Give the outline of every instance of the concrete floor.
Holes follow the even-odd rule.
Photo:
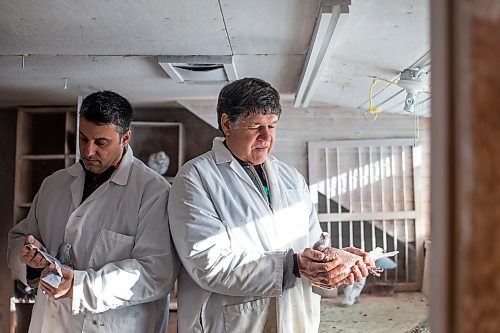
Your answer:
[[[366,332],[373,333],[403,333],[410,332],[416,326],[427,319],[428,305],[427,298],[421,293],[412,292],[414,293],[396,293],[391,296],[374,296],[370,294],[362,294],[357,303],[349,307],[337,307],[335,298],[323,298],[321,305],[321,321],[319,333],[362,333]],[[176,332],[176,326],[177,312],[171,312],[168,333],[172,333]]]
[[[335,298],[323,298],[321,309],[321,321],[319,333],[331,333],[335,332],[344,333],[361,333],[365,332],[376,333],[402,333],[411,332],[418,324],[423,322],[427,319],[428,313],[428,302],[426,298],[422,293],[413,292],[411,293],[396,293],[391,296],[376,296],[369,294],[361,294],[357,303],[349,307],[337,307]],[[414,332],[421,332],[419,329]]]

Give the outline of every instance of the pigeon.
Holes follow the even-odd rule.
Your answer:
[[[64,267],[74,268],[74,259],[72,253],[72,245],[66,242],[62,242],[58,248],[58,252],[55,258],[60,266],[66,266]],[[55,288],[57,288],[61,282],[63,276],[60,268],[54,272],[50,272],[45,276],[41,279]],[[57,269],[57,264],[55,263],[56,267]]]
[[[58,252],[56,257],[62,265],[67,266],[71,268],[74,268],[74,259],[72,253],[72,245],[66,242],[62,242],[58,248]]]
[[[358,260],[363,259],[363,257],[344,250],[331,247],[330,236],[327,232],[322,232],[318,241],[313,245],[313,249],[323,252],[325,255],[323,262],[332,261],[339,256],[342,261],[347,267],[345,272],[350,272],[352,267],[355,265]],[[395,251],[384,253],[382,248],[377,247],[372,251],[369,252],[370,257],[375,261],[386,257],[390,257],[396,255],[400,251]],[[375,276],[379,277],[383,270],[383,269],[376,266],[367,266],[369,273]]]

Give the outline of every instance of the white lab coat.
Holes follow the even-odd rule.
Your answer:
[[[49,253],[56,255],[59,244],[64,241],[72,244],[75,262],[73,299],[51,300],[39,291],[36,297],[29,332],[67,333],[72,332],[160,332],[160,327],[166,324],[168,317],[168,294],[177,275],[180,264],[171,245],[168,224],[167,203],[169,188],[168,182],[133,156],[132,149],[128,148],[117,170],[81,204],[85,175],[82,165],[77,163],[46,178],[42,184],[34,200],[28,216],[9,232],[8,261],[14,277],[26,283],[26,268],[19,258],[19,251],[27,234],[32,234],[45,245]]]
[[[169,198],[169,215],[173,240],[183,265],[178,282],[178,325],[180,333],[207,332],[258,332],[269,331],[306,333],[318,331],[320,296],[312,292],[311,283],[305,278],[297,279],[294,287],[283,292],[282,285],[285,253],[290,247],[296,252],[312,245],[318,239],[321,232],[314,207],[304,179],[296,170],[269,156],[264,166],[268,176],[272,209],[239,163],[224,145],[222,138],[215,138],[211,151],[187,163],[179,172],[174,181]]]

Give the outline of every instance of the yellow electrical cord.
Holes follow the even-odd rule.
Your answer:
[[[377,77],[372,80],[372,83],[369,90],[369,107],[368,112],[371,114],[375,114],[381,112],[381,108],[373,108],[373,88],[375,85],[377,81]]]
[[[384,81],[390,84],[396,84],[396,80],[399,78],[394,79],[394,81],[390,81],[384,78],[376,77],[372,80],[371,88],[370,86],[369,93],[369,107],[368,112],[371,114],[381,113],[381,108],[374,108],[373,105],[373,88],[375,85],[377,81]]]

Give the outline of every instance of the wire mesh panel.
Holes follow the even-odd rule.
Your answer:
[[[422,246],[417,231],[417,215],[415,199],[413,162],[414,156],[413,139],[393,139],[389,140],[355,141],[311,142],[308,145],[309,180],[311,195],[316,205],[322,229],[330,233],[333,246],[338,248],[353,246],[369,251],[381,246],[385,251],[399,251],[395,258],[396,268],[385,272],[382,278],[386,281],[395,283],[396,290],[417,290],[421,284],[419,271],[421,263]]]

